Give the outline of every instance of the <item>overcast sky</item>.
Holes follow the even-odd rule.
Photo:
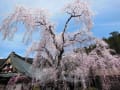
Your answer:
[[[94,10],[95,15],[93,19],[94,25],[92,31],[95,36],[99,38],[108,37],[110,32],[115,31],[119,31],[120,33],[120,0],[87,0],[90,2],[93,12]],[[15,7],[19,5],[20,6],[24,6],[30,8],[39,8],[41,7],[48,10],[50,13],[51,11],[51,16],[54,22],[57,22],[57,29],[61,28],[63,21],[64,23],[64,19],[65,18],[61,17],[62,12],[61,8],[67,3],[74,0],[0,0],[0,26],[1,24],[3,19],[8,15],[14,11]],[[0,35],[0,58],[3,57],[7,57],[10,52],[14,51],[20,55],[24,56],[26,51],[26,49],[28,46],[21,42],[22,39],[20,34],[17,34],[13,40],[11,41],[5,40],[4,42],[2,39],[1,32]],[[21,29],[24,27],[20,27]]]

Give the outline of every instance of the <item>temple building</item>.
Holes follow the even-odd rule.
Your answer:
[[[32,58],[28,58],[22,57],[17,54],[14,52],[10,53],[10,55],[5,59],[0,59],[0,87],[6,85],[7,85],[8,82],[10,78],[19,74],[24,75],[30,77],[31,77],[30,70],[29,70],[32,64],[33,60]]]

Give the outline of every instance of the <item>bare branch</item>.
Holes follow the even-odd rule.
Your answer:
[[[63,44],[65,41],[64,37],[65,39],[65,33],[67,29],[69,23],[72,18],[78,17],[82,16],[82,14],[80,15],[73,15],[75,16],[72,15],[68,18],[65,24],[62,34]]]

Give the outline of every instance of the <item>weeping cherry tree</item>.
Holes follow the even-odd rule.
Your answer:
[[[32,76],[38,80],[43,83],[46,83],[50,81],[61,81],[59,80],[72,82],[74,78],[74,82],[81,82],[84,89],[87,88],[86,83],[87,79],[86,79],[89,75],[89,71],[91,67],[93,69],[92,70],[97,72],[99,70],[106,75],[110,73],[112,73],[112,71],[108,72],[108,68],[115,70],[113,71],[118,71],[119,62],[118,59],[113,56],[109,53],[108,46],[105,42],[94,37],[91,32],[92,27],[93,23],[92,22],[92,18],[93,14],[88,3],[86,1],[80,0],[76,0],[73,2],[68,4],[63,8],[63,12],[65,12],[68,17],[69,18],[65,21],[65,25],[63,25],[63,30],[60,31],[62,32],[58,34],[55,30],[55,24],[49,21],[50,19],[48,15],[48,12],[43,9],[40,8],[36,10],[28,9],[24,7],[16,7],[15,11],[3,20],[2,24],[0,28],[0,32],[2,33],[3,37],[3,39],[12,38],[17,31],[18,26],[17,28],[18,23],[22,22],[25,26],[26,30],[24,34],[23,41],[28,42],[30,42],[32,38],[32,34],[36,31],[39,32],[39,36],[40,36],[39,40],[37,42],[33,42],[29,48],[28,47],[27,54],[31,52],[35,52],[35,55],[32,67],[32,73],[31,71]],[[70,22],[74,22],[73,21],[79,26],[79,30],[71,30],[74,32],[70,33],[69,28]],[[92,45],[96,45],[96,47],[88,53],[86,52],[85,47],[88,47]]]

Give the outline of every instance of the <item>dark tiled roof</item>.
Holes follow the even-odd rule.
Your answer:
[[[6,59],[0,59],[0,66],[4,63]]]
[[[18,56],[15,54],[11,54],[11,64],[16,68],[18,72],[22,73],[28,76],[31,76],[31,69],[30,71],[31,64],[30,63],[26,63],[28,62],[26,61],[22,58]]]
[[[12,52],[11,55],[13,53],[14,55],[15,56],[16,56],[22,60],[28,62],[30,64],[32,64],[33,60],[33,58],[31,58],[23,57],[19,55],[14,52]]]
[[[16,68],[18,72],[22,73],[28,76],[32,76],[30,74],[30,68],[32,64],[33,60],[32,58],[28,58],[22,57],[17,54],[14,52],[10,53],[10,55],[5,59],[0,59],[0,69],[1,71],[4,66],[7,59],[8,60],[10,57],[11,63],[15,68]],[[8,75],[7,74],[7,76],[8,76]]]

